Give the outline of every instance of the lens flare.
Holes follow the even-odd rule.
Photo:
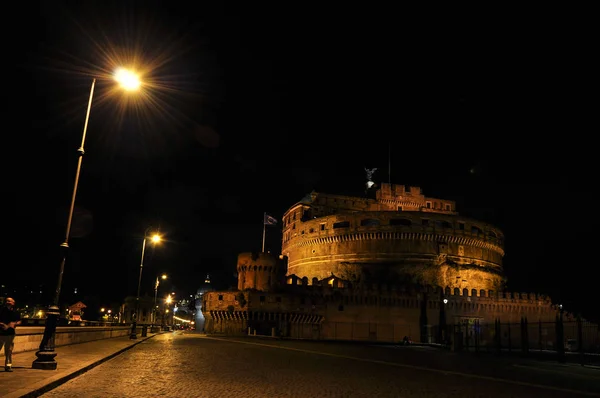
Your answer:
[[[139,88],[141,83],[138,75],[131,71],[124,68],[118,68],[115,72],[114,78],[125,90],[129,91],[133,91]]]
[[[216,147],[220,143],[215,133],[203,127],[203,119],[209,108],[204,106],[209,98],[209,82],[214,86],[208,72],[215,69],[202,41],[195,40],[195,31],[201,29],[201,25],[192,20],[184,28],[165,25],[161,15],[148,11],[121,9],[114,11],[118,17],[107,19],[97,16],[93,7],[84,6],[82,10],[65,18],[64,28],[71,39],[69,47],[53,47],[52,42],[45,43],[28,67],[37,75],[44,71],[44,80],[62,89],[52,92],[53,100],[48,103],[48,114],[52,116],[45,122],[47,135],[79,134],[92,78],[97,79],[90,117],[90,132],[87,145],[111,161],[117,162],[121,159],[147,159],[164,158],[192,143],[200,141],[203,146]],[[115,163],[122,175],[135,172]],[[203,132],[204,142],[196,137]],[[37,99],[32,96],[32,107]]]

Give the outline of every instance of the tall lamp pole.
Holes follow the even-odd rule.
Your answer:
[[[143,264],[145,252],[146,244],[148,237],[148,232],[151,227],[145,231],[144,236],[142,248],[140,266],[138,283],[136,301],[135,311],[132,317],[132,324],[131,328],[130,339],[137,339],[137,319],[139,311],[139,305],[141,282],[142,278]],[[159,234],[154,234],[151,238],[152,242],[156,243],[160,242],[161,238]]]
[[[35,354],[37,358],[32,362],[32,368],[36,369],[53,370],[57,369],[55,346],[55,341],[56,329],[60,315],[59,301],[65,265],[69,247],[69,241],[73,215],[79,180],[84,152],[84,147],[88,124],[96,81],[94,77],[91,86],[85,120],[83,130],[81,144],[77,151],[79,153],[78,162],[66,227],[65,237],[60,246],[62,255],[56,288],[52,304],[48,307],[43,336],[38,350]],[[124,90],[137,90],[140,85],[139,77],[132,72],[125,69],[120,69],[116,71],[114,78]]]
[[[84,147],[96,79],[92,80],[82,137],[81,144],[77,151],[79,154],[78,161],[66,228],[65,237],[60,246],[62,253],[62,259],[60,265],[57,284],[52,304],[48,308],[44,332],[39,348],[35,355],[37,357],[32,364],[32,368],[39,369],[53,370],[57,369],[55,346],[56,327],[60,316],[59,300],[64,270],[67,254],[69,247],[69,240],[75,202],[82,163],[84,152]]]
[[[155,295],[154,296],[154,304],[152,316],[152,324],[154,327],[154,325],[156,321],[156,316],[157,298],[157,294],[159,283],[159,278],[157,275],[154,290]],[[160,278],[164,280],[167,279],[167,275],[163,274]]]

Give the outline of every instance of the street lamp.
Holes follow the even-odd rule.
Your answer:
[[[157,298],[157,294],[159,283],[159,276],[157,276],[154,288],[154,294],[155,292],[154,300],[154,304],[152,316],[152,325],[153,327],[156,321],[156,316]],[[162,276],[161,274],[161,279],[166,280],[168,275],[164,274]]]
[[[446,305],[448,304],[448,300],[445,296],[444,291],[440,290],[440,294],[441,302],[439,315],[438,328],[438,344],[446,344],[447,336],[446,312]]]
[[[145,232],[143,241],[140,266],[138,285],[137,291],[135,311],[132,317],[132,324],[131,328],[130,339],[137,339],[137,335],[136,331],[137,327],[137,320],[139,309],[139,303],[142,274],[144,257],[147,239],[148,239],[148,232],[151,228],[150,226]],[[155,244],[161,241],[161,235],[155,234],[151,236],[151,241]]]
[[[168,316],[170,304],[171,304],[173,299],[172,298],[171,294],[169,294],[169,295],[165,300],[165,310],[163,314],[163,326],[167,325],[169,316]],[[167,315],[166,318],[165,320],[165,315]]]
[[[36,369],[55,370],[57,369],[55,346],[56,327],[60,316],[59,300],[66,258],[69,247],[69,241],[75,202],[84,152],[84,147],[90,113],[96,81],[94,77],[91,86],[83,130],[81,144],[77,151],[79,154],[77,167],[68,216],[64,241],[60,245],[62,253],[62,259],[60,265],[57,284],[52,304],[48,308],[43,337],[40,344],[39,349],[35,354],[37,358],[32,362],[32,368]],[[126,80],[121,72],[125,69],[119,69],[115,75],[115,79],[123,89],[129,91],[137,89],[140,86],[139,77],[130,71]],[[137,79],[138,84],[134,84]]]

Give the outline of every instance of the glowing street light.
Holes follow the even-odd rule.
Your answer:
[[[165,302],[165,307],[166,307],[165,311],[163,315],[163,325],[167,325],[168,323],[168,315],[170,310],[169,309],[170,304],[172,303],[173,299],[171,294],[170,294],[166,297]],[[165,315],[167,316],[165,321]]]
[[[114,78],[120,85],[123,88],[128,91],[132,91],[136,90],[140,87],[141,83],[139,76],[134,72],[124,68],[120,68],[115,71]]]
[[[83,130],[81,144],[77,151],[79,154],[78,161],[67,222],[64,240],[60,246],[63,253],[58,275],[58,279],[52,304],[48,308],[43,337],[40,344],[39,349],[35,354],[37,358],[32,362],[32,368],[36,369],[53,370],[57,369],[55,346],[56,327],[60,316],[59,303],[60,294],[67,253],[69,248],[69,241],[73,215],[78,185],[83,158],[85,141],[96,81],[94,77],[91,86]],[[122,88],[129,91],[137,89],[140,85],[139,79],[136,75],[137,84],[133,78],[134,74],[123,69],[119,69],[115,75],[115,78],[119,83]]]
[[[157,294],[159,283],[159,276],[157,276],[154,288],[155,297],[154,298],[154,305],[152,315],[152,325],[154,326],[156,316],[157,298]],[[164,274],[162,276],[161,274],[161,279],[166,280],[168,275]]]
[[[149,227],[144,234],[144,238],[142,247],[140,267],[138,285],[137,291],[135,312],[132,317],[132,324],[130,336],[130,339],[137,339],[137,318],[139,310],[139,304],[140,292],[142,276],[143,265],[146,243],[148,239],[148,232],[153,227]],[[155,234],[150,237],[152,242],[155,244],[159,243],[161,240],[161,235]]]

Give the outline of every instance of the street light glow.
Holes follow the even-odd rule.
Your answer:
[[[160,307],[157,304],[157,296],[159,284],[159,277],[157,276],[154,288],[154,294],[155,292],[154,299],[154,309],[152,315],[152,323],[154,326],[154,324],[156,320],[156,309]],[[167,278],[167,274],[162,274],[160,278],[164,280],[168,279]]]
[[[161,239],[162,239],[160,235],[156,234],[154,235],[153,235],[151,239],[152,239],[153,243],[157,243],[161,241]],[[166,275],[163,275],[163,279],[166,279]]]
[[[124,68],[120,68],[115,71],[114,78],[121,86],[124,89],[128,91],[133,91],[138,89],[141,84],[139,77],[137,74],[131,71]]]
[[[137,335],[136,331],[137,327],[137,320],[139,309],[140,290],[141,288],[142,274],[146,243],[148,239],[148,233],[152,227],[148,227],[145,231],[142,246],[141,258],[140,263],[138,284],[135,309],[132,316],[132,324],[131,328],[130,339],[137,339]],[[162,241],[160,235],[154,234],[151,238],[152,242],[155,243]],[[155,296],[158,285],[158,275],[157,277],[155,287]]]

